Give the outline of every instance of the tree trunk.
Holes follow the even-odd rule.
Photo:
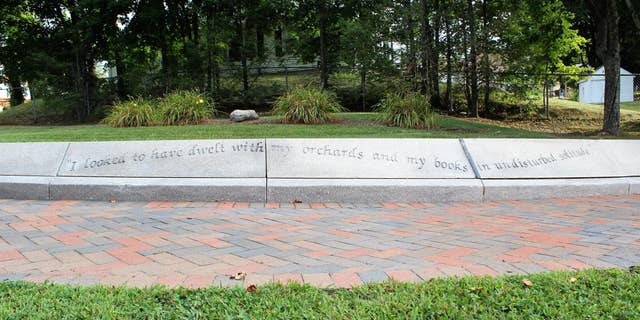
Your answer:
[[[463,30],[462,33],[462,43],[464,63],[463,69],[464,81],[464,90],[465,98],[467,102],[467,109],[469,110],[470,103],[471,99],[470,84],[469,59],[469,53],[467,49],[468,47],[468,33]],[[469,112],[466,113],[470,114]]]
[[[207,11],[206,16],[206,30],[205,28],[206,36],[207,60],[207,91],[215,95],[218,91],[217,82],[217,76],[216,72],[218,63],[217,60],[216,40],[214,11],[213,7]]]
[[[625,0],[625,2],[629,10],[633,21],[637,29],[640,29],[640,14],[636,11],[640,9],[640,4],[638,8],[633,5],[631,0]],[[638,4],[639,3],[635,2],[637,6]]]
[[[82,83],[82,95],[85,111],[84,119],[89,119],[92,115],[95,107],[97,103],[97,77],[95,73],[95,60],[89,55],[85,53],[82,63],[81,77]]]
[[[490,100],[490,81],[491,79],[489,59],[489,32],[488,28],[487,5],[487,1],[483,0],[482,4],[483,16],[483,50],[482,65],[484,77],[484,102],[483,104],[485,112],[488,111]]]
[[[173,58],[169,48],[167,44],[163,43],[161,47],[161,55],[162,67],[164,82],[164,93],[168,92],[172,89],[173,85],[173,75],[174,71],[173,64]]]
[[[327,61],[328,57],[327,50],[327,30],[328,10],[324,1],[321,1],[320,12],[319,11],[320,17],[320,60],[321,58],[320,65],[321,89],[324,90],[328,87],[328,65]]]
[[[430,0],[422,0],[421,35],[421,44],[422,48],[420,73],[421,77],[421,83],[420,90],[422,95],[430,95],[432,88],[430,84],[431,77],[430,76],[430,63],[432,59],[432,50],[431,50],[433,38],[432,32],[429,19],[430,7]]]
[[[362,111],[365,112],[366,110],[366,66],[363,64],[361,68],[361,86],[362,106]]]
[[[476,28],[475,23],[475,14],[473,6],[473,0],[468,0],[468,11],[469,27],[470,53],[469,57],[470,63],[470,88],[471,92],[469,101],[468,102],[469,116],[478,118],[478,91],[477,68]]]
[[[24,91],[22,87],[20,79],[16,76],[11,76],[10,78],[9,76],[10,104],[12,106],[16,106],[21,104],[24,103],[25,98],[24,97]]]
[[[244,17],[240,24],[241,34],[241,55],[242,75],[243,91],[245,94],[249,90],[248,73],[247,55],[246,42],[246,21]]]
[[[446,44],[447,49],[446,50],[447,69],[446,98],[447,109],[450,114],[454,112],[453,108],[452,97],[452,54],[453,56],[451,33],[451,22],[450,20],[451,18],[448,14],[445,20]]]
[[[597,30],[595,35],[596,45],[596,53],[603,62],[604,66],[605,78],[604,107],[603,131],[612,135],[620,135],[620,129],[620,55],[619,30],[618,24],[619,20],[617,5],[617,0],[589,0],[592,15],[596,20]]]
[[[407,33],[407,42],[406,44],[408,48],[409,60],[407,70],[410,76],[411,81],[413,90],[417,90],[416,76],[417,74],[417,61],[415,43],[415,37],[414,12],[412,9],[413,4],[411,0],[406,1],[406,7],[408,10]]]
[[[116,92],[120,100],[125,100],[129,94],[128,85],[126,84],[126,80],[125,73],[126,75],[125,65],[122,60],[119,48],[116,48],[115,57],[115,63],[117,75],[116,78]]]
[[[439,14],[440,10],[440,0],[435,0],[434,2],[436,13],[432,22],[434,27],[431,30],[431,54],[430,69],[431,95],[431,99],[430,99],[432,108],[437,109],[441,109],[440,86],[439,62],[440,30],[440,20],[441,18]]]
[[[619,53],[617,58],[606,59],[604,63],[605,73],[605,92],[604,96],[605,100],[604,109],[604,118],[603,131],[613,135],[620,135],[620,95],[619,97],[620,89],[620,60]]]

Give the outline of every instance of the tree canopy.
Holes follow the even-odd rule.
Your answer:
[[[58,96],[73,101],[73,113],[77,119],[90,119],[112,101],[130,96],[158,96],[176,89],[196,89],[214,96],[221,94],[220,78],[234,69],[242,85],[241,96],[251,88],[251,67],[317,62],[321,88],[330,88],[329,73],[342,68],[351,68],[361,76],[363,97],[366,91],[365,78],[400,74],[406,83],[404,90],[420,92],[431,97],[432,105],[453,112],[452,86],[461,85],[471,115],[489,111],[490,93],[510,87],[523,96],[545,81],[541,75],[557,72],[584,72],[577,65],[597,67],[604,60],[597,53],[598,18],[587,0],[508,1],[504,0],[405,0],[399,1],[301,0],[4,0],[0,8],[0,65],[4,66],[1,81],[9,83],[12,89],[28,81],[36,96]],[[620,28],[621,64],[633,72],[640,72],[640,39],[638,27]],[[619,2],[620,21],[631,26],[638,22],[637,9],[629,0],[609,0]],[[118,72],[107,84],[97,78],[95,66],[98,61],[107,61],[107,65]],[[11,92],[15,105],[22,102],[22,92],[16,90]]]

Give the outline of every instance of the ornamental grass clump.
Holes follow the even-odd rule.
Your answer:
[[[158,116],[162,125],[178,125],[197,124],[204,120],[210,119],[216,111],[213,101],[204,96],[202,93],[195,91],[178,91],[167,95],[163,98],[159,100],[158,107]]]
[[[421,95],[413,93],[408,93],[403,95],[395,94],[389,94],[377,105],[377,109],[381,114],[384,122],[391,126],[406,128],[427,129],[438,127],[439,123],[439,119],[435,113],[431,110],[429,100],[425,97]]]
[[[300,87],[292,90],[288,93],[278,98],[274,104],[273,111],[273,115],[282,116],[284,123],[313,124],[321,124],[329,122],[332,120],[331,114],[343,111],[344,110],[337,101],[337,97],[334,93],[312,88],[304,88]]]
[[[155,113],[150,103],[142,98],[134,98],[127,101],[121,102],[116,102],[107,116],[103,121],[103,123],[112,127],[137,127],[154,125],[155,119]]]

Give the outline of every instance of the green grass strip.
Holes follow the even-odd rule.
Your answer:
[[[274,285],[261,286],[252,294],[242,287],[197,289],[155,287],[144,289],[97,286],[88,287],[18,282],[0,282],[0,319],[640,319],[640,275],[617,269],[609,270],[586,270],[578,272],[556,272],[522,276],[448,278],[414,284],[391,281],[366,285],[352,289],[322,289],[306,285]],[[524,278],[531,279],[532,285],[528,286],[523,283]]]
[[[399,128],[373,124],[355,124],[351,125],[339,124],[306,125],[296,124],[253,124],[249,123],[239,124],[227,124],[176,126],[114,128],[104,125],[42,126],[0,126],[0,142],[68,141],[105,141],[162,140],[211,139],[252,138],[449,138],[472,137],[505,138],[550,138],[555,136],[550,134],[533,132],[529,131],[473,122],[451,117],[443,117],[440,128],[431,130]],[[374,113],[358,113],[354,114],[342,113],[337,118],[353,121],[374,121],[380,117]]]

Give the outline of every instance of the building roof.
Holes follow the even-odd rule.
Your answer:
[[[581,80],[577,82],[578,84],[592,80],[593,77],[603,78],[605,73],[604,68],[604,66],[601,66],[592,73],[588,78]],[[631,73],[623,68],[621,66],[620,68],[620,72],[621,76],[623,74],[631,75]]]

